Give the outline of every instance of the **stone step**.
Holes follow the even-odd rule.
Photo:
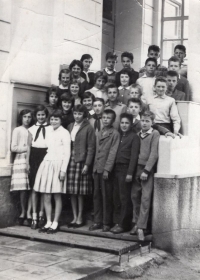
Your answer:
[[[16,237],[33,240],[60,244],[78,248],[80,248],[105,252],[116,254],[122,254],[136,249],[140,246],[137,242],[107,238],[104,237],[90,236],[78,234],[67,232],[62,232],[60,231],[55,234],[38,233],[38,230],[33,230],[29,227],[21,226],[14,226],[11,227],[0,229],[0,235]]]

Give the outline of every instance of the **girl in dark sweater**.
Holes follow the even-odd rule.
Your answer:
[[[120,142],[117,153],[115,162],[114,177],[114,188],[113,192],[114,208],[114,219],[113,221],[115,225],[110,231],[116,234],[123,232],[131,228],[131,215],[132,211],[131,198],[131,190],[133,177],[137,166],[138,154],[139,156],[140,141],[138,135],[132,131],[131,126],[132,128],[133,116],[127,113],[122,113],[120,116]]]

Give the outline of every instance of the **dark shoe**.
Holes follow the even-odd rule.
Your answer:
[[[49,229],[48,227],[47,234],[53,234],[57,233],[58,229],[58,227],[55,229],[54,229],[50,227]]]
[[[44,217],[42,215],[40,218],[39,216],[38,227],[41,228],[45,225],[46,222]]]
[[[130,233],[130,235],[137,235],[137,226],[135,225],[132,229]]]
[[[144,233],[143,229],[138,229],[137,232],[138,238],[140,241],[144,241],[145,239]]]
[[[23,225],[24,223],[25,217],[18,217],[17,222],[18,225]]]
[[[113,226],[110,230],[110,232],[114,232],[112,231],[116,229],[114,228],[116,228],[120,225],[119,224],[115,224],[114,227]]]
[[[27,220],[27,224],[30,228],[32,224],[32,218],[27,218],[26,222]]]
[[[89,227],[89,231],[93,231],[99,229],[103,228],[101,227],[103,226],[99,223],[95,223]]]
[[[70,223],[66,226],[68,226],[68,228],[72,228],[75,227],[76,223]]]
[[[31,227],[31,229],[36,230],[38,228],[38,224],[37,220],[32,220]]]
[[[109,232],[111,228],[109,225],[103,225],[102,233],[103,232]]]
[[[74,226],[75,228],[79,228],[84,226],[86,224],[83,222],[80,224],[75,223]]]
[[[50,228],[43,227],[39,229],[38,232],[40,233],[44,233],[48,231],[49,229]]]
[[[117,234],[119,234],[125,232],[125,231],[122,227],[118,225],[118,226],[113,229],[112,232],[112,233]]]

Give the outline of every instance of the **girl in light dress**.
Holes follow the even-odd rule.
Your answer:
[[[56,233],[58,229],[58,223],[59,219],[62,209],[62,199],[61,195],[66,192],[66,186],[67,182],[66,173],[70,156],[70,150],[71,144],[70,135],[68,131],[62,127],[62,110],[55,110],[50,116],[50,122],[51,128],[46,139],[47,147],[48,148],[47,153],[38,170],[35,181],[34,187],[34,191],[44,193],[44,203],[47,220],[47,222],[44,227],[40,228],[38,232]],[[55,202],[55,213],[53,223],[52,222],[52,204],[51,199],[53,195]]]
[[[21,213],[18,219],[18,223],[22,226],[26,217],[30,222],[32,218],[31,215],[31,196],[29,196],[28,203],[28,208],[27,205],[27,193],[30,189],[28,177],[29,169],[29,160],[31,140],[31,136],[28,129],[32,120],[32,115],[31,110],[25,109],[20,112],[19,117],[19,122],[21,125],[13,130],[11,146],[11,152],[15,153],[15,157],[12,170],[11,182],[11,186],[10,190],[11,192],[15,191],[19,191],[20,195]]]

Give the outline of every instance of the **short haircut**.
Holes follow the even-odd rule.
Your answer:
[[[152,51],[160,53],[160,47],[156,45],[150,45],[148,49],[148,54],[152,49]]]
[[[106,89],[107,93],[108,91],[108,90],[112,88],[116,88],[119,95],[119,91],[118,88],[116,84],[112,83],[113,84],[109,84]]]
[[[105,100],[102,98],[96,97],[98,98],[95,98],[93,103],[98,101],[102,103],[103,107],[105,104]]]
[[[131,84],[130,87],[130,91],[132,87],[133,88],[137,88],[138,90],[138,95],[139,93],[141,97],[142,93],[142,87],[140,85],[136,84]]]
[[[79,105],[75,105],[73,109],[73,112],[79,112],[83,113],[83,118],[86,118],[88,115],[88,111],[86,107],[87,106],[85,106],[81,104],[77,104]]]
[[[79,87],[79,90],[78,95],[80,98],[81,90],[81,83],[79,82],[75,79],[73,79],[69,84],[68,90],[71,95],[71,90],[70,89],[71,85],[75,85],[76,83]]]
[[[155,63],[155,64],[157,68],[157,60],[154,58],[150,58],[152,57],[148,58],[147,58],[145,62],[145,67],[147,65],[149,61],[151,61]]]
[[[121,60],[125,57],[129,58],[131,61],[132,63],[134,58],[134,57],[132,53],[130,52],[126,52],[128,51],[124,52],[121,54]]]
[[[62,107],[62,101],[64,101],[71,102],[72,106],[71,104],[71,108],[74,107],[74,103],[75,101],[72,95],[68,92],[67,93],[63,93],[60,98],[60,104]]]
[[[122,113],[120,116],[120,120],[121,122],[122,118],[127,118],[132,125],[133,121],[133,116],[131,114],[127,113]]]
[[[149,117],[152,121],[153,122],[155,118],[155,114],[152,112],[148,110],[147,110],[142,113],[141,114],[141,118],[144,117]]]
[[[23,109],[25,110],[21,110],[18,117],[18,122],[21,126],[22,124],[22,120],[23,116],[29,113],[31,113],[31,118],[32,116],[32,111],[29,109]]]
[[[154,85],[157,86],[155,85],[159,82],[163,82],[167,84],[167,81],[165,77],[160,76],[156,78]]]
[[[112,59],[117,60],[118,56],[114,53],[112,52],[108,52],[106,55],[105,59],[107,62],[108,59]]]
[[[111,109],[105,109],[103,113],[104,114],[111,114],[112,116],[112,118],[113,122],[114,122],[116,118],[116,114],[115,111],[114,111]]]
[[[178,81],[179,78],[179,75],[176,71],[170,70],[168,71],[167,72],[167,76],[174,77],[176,76]]]
[[[33,113],[33,114],[36,119],[36,116],[38,112],[43,111],[45,112],[46,117],[48,117],[49,113],[47,108],[43,105],[38,105],[35,109]]]
[[[81,68],[81,71],[83,71],[83,63],[79,60],[74,60],[70,63],[69,68],[71,71],[73,67],[77,65],[77,66]]]
[[[103,71],[97,71],[95,74],[94,79],[95,84],[96,82],[96,80],[100,78],[104,79],[106,84],[107,82],[107,75],[105,75]]]
[[[175,57],[177,56],[173,56],[168,60],[168,64],[169,66],[171,61],[174,62],[179,62],[179,67],[181,64],[181,63],[179,59],[180,58]]]
[[[125,74],[129,76],[130,80],[131,79],[131,75],[130,70],[126,69],[122,69],[120,72],[120,77],[123,73],[125,76]]]
[[[68,69],[62,69],[59,73],[58,80],[61,81],[61,79],[63,72],[65,74],[69,74],[72,72]]]
[[[130,98],[129,100],[128,98],[127,107],[129,106],[131,102],[134,103],[138,104],[141,108],[142,106],[142,101],[138,98]]]
[[[50,118],[53,117],[62,119],[61,120],[61,124],[62,122],[62,120],[63,114],[61,109],[57,109],[55,110],[50,114]]]
[[[59,99],[58,91],[58,87],[55,85],[51,85],[51,86],[48,90],[46,94],[46,99],[45,100],[49,105],[49,98],[52,93],[54,93]]]
[[[86,99],[91,98],[92,100],[92,104],[94,102],[95,98],[94,94],[93,94],[89,91],[85,91],[87,92],[84,92],[81,98],[81,103],[83,103],[83,100]]]
[[[184,45],[178,44],[180,45],[176,45],[174,49],[174,53],[176,49],[180,49],[181,50],[186,54],[186,47]]]
[[[91,59],[93,62],[93,57],[89,54],[83,54],[80,60],[82,62],[87,59]]]

